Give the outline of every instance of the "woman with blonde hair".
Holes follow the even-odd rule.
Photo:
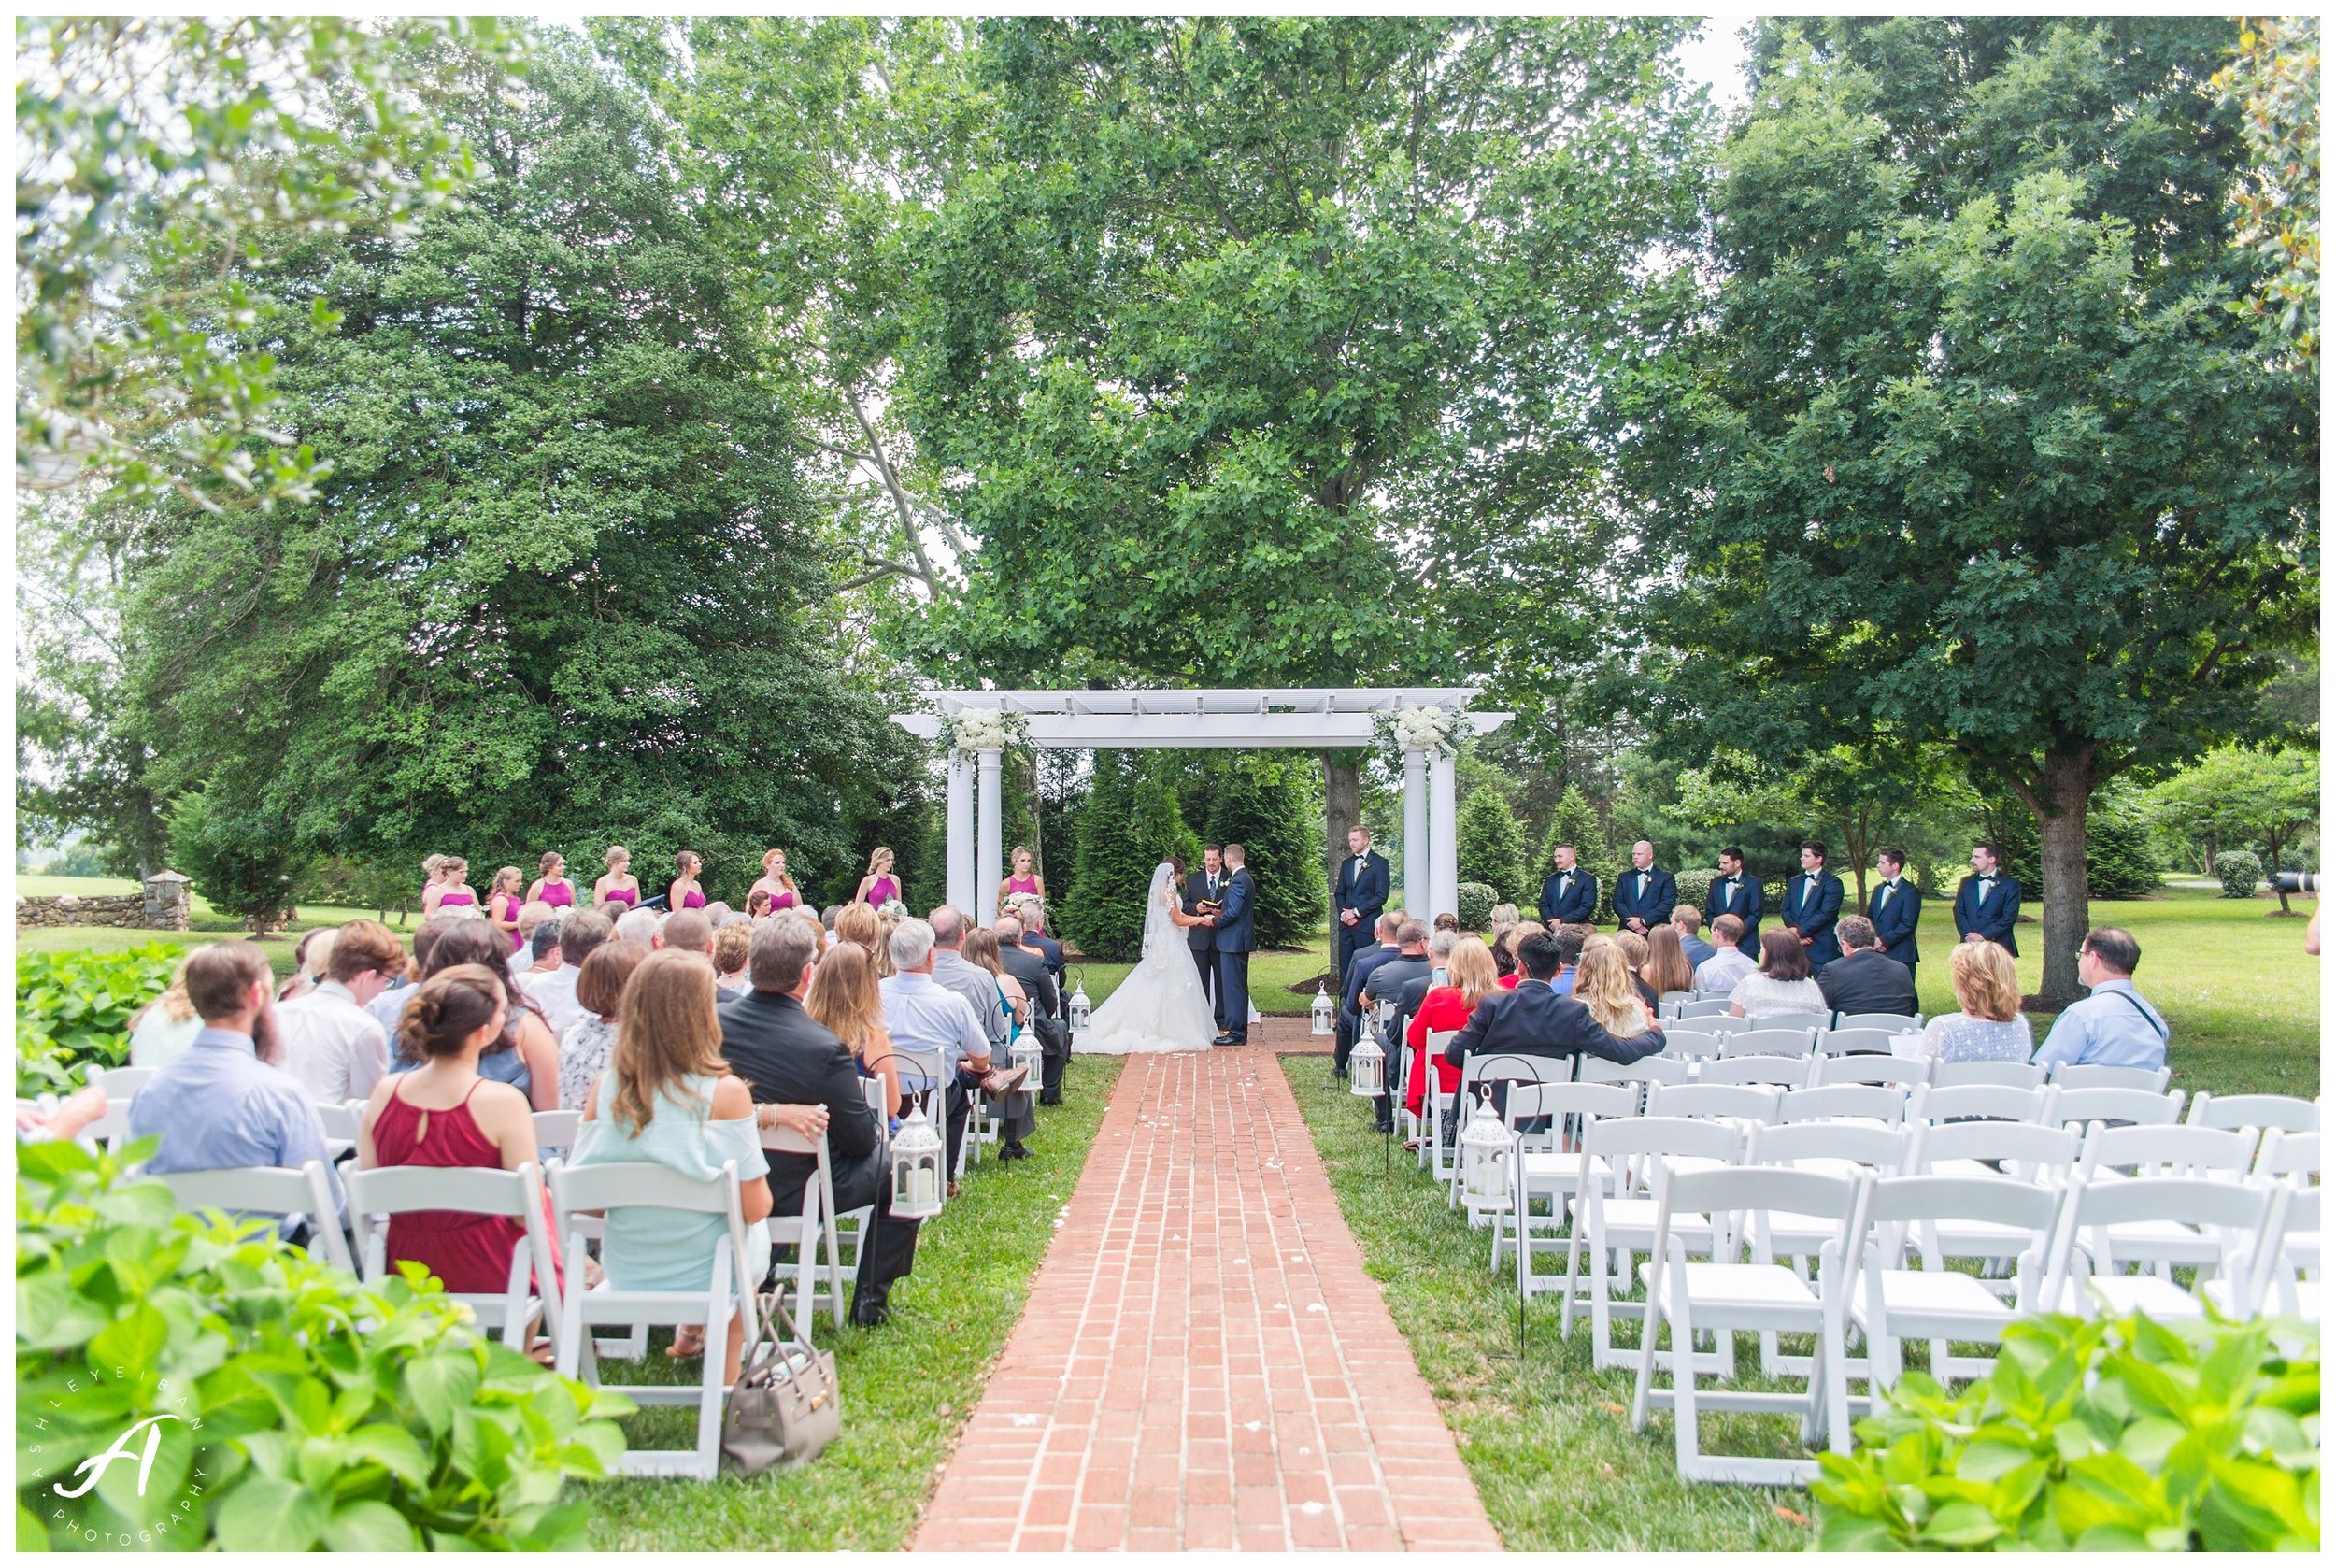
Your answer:
[[[1650,1027],[1651,1012],[1632,982],[1623,944],[1611,941],[1586,944],[1574,976],[1572,997],[1588,1007],[1594,1021],[1612,1034],[1626,1038],[1645,1033]]]
[[[491,885],[487,907],[488,919],[510,941],[512,953],[518,952],[520,943],[519,918],[523,904],[520,894],[524,876],[519,867],[506,864],[496,872]]]
[[[1008,907],[1015,898],[1024,896],[1045,897],[1044,880],[1033,872],[1033,855],[1029,847],[1018,845],[1013,848],[1010,856],[1012,874],[1000,883],[999,899],[1001,907]]]
[[[853,901],[877,907],[900,899],[902,886],[893,872],[894,853],[889,847],[879,845],[872,850],[867,870],[853,895]]]
[[[425,857],[421,864],[425,874],[425,879],[420,902],[425,917],[434,909],[436,893],[442,882],[449,857],[443,854],[434,853]]]
[[[800,890],[788,871],[786,852],[782,849],[775,848],[765,850],[762,858],[762,875],[749,889],[748,903],[751,913],[753,892],[760,891],[765,895],[767,911],[775,911],[793,907],[801,902]]]
[[[1429,989],[1406,1028],[1405,1039],[1412,1048],[1412,1075],[1405,1088],[1405,1106],[1415,1115],[1421,1114],[1424,1107],[1429,1034],[1462,1029],[1481,1002],[1503,988],[1492,950],[1480,937],[1471,934],[1459,937],[1446,962],[1448,984]],[[1442,1094],[1457,1094],[1461,1070],[1434,1056]]]
[[[855,902],[842,906],[837,912],[833,934],[838,941],[855,943],[873,955],[879,978],[890,976],[895,972],[890,959],[886,924],[874,906],[862,902]]]
[[[629,870],[630,851],[623,845],[612,845],[605,853],[605,873],[595,880],[592,890],[594,905],[604,907],[610,904],[622,904],[627,911],[637,905],[640,895],[638,880]]]
[[[887,1119],[897,1121],[903,1094],[898,1059],[890,1057],[893,1044],[886,1027],[875,961],[869,950],[856,941],[838,940],[815,966],[804,1003],[805,1012],[832,1032],[852,1054],[862,1076],[883,1082]]]
[[[1949,975],[1959,1010],[1930,1019],[1924,1031],[1919,1054],[1938,1062],[1997,1061],[2029,1062],[2034,1044],[2030,1021],[2019,1011],[2020,994],[2015,962],[2004,948],[1991,941],[1959,943],[1949,954]]]
[[[182,956],[171,984],[135,1015],[130,1025],[129,1066],[144,1068],[157,1067],[189,1048],[204,1025],[190,998],[185,984],[186,959]]]
[[[314,991],[327,974],[338,934],[338,927],[316,927],[302,935],[294,948],[295,967],[293,974],[278,988],[276,1000],[280,1003],[294,1000]]]
[[[1625,929],[1616,933],[1613,939],[1622,950],[1634,986],[1647,1008],[1650,1016],[1660,1016],[1659,994],[1646,980],[1644,972],[1651,955],[1651,944],[1646,935]]]

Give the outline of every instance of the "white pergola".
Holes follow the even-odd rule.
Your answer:
[[[892,715],[893,722],[928,740],[939,736],[943,722],[983,712],[1022,716],[1028,744],[1042,748],[1343,748],[1374,746],[1377,717],[1417,706],[1449,716],[1453,736],[1491,734],[1514,717],[1509,712],[1466,712],[1478,688],[1037,691],[951,691],[933,693],[926,711]],[[947,901],[987,923],[996,916],[998,885],[1003,880],[1000,748],[964,749],[961,743],[949,753],[947,782]],[[1404,750],[1404,885],[1412,912],[1426,920],[1438,913],[1458,913],[1454,762],[1448,751],[1412,747]]]

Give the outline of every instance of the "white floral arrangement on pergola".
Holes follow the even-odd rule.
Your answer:
[[[1001,750],[1026,739],[1028,728],[1026,716],[1006,713],[997,708],[968,708],[953,716],[942,716],[937,738],[944,754],[953,750],[970,755],[985,750]]]
[[[1441,708],[1420,705],[1405,705],[1391,713],[1379,715],[1374,724],[1382,744],[1394,749],[1399,765],[1403,754],[1417,749],[1432,756],[1452,757],[1458,755],[1460,715]]]

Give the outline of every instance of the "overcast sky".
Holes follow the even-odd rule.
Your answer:
[[[1741,103],[1746,94],[1742,70],[1745,51],[1740,34],[1757,13],[1747,11],[1706,15],[1700,37],[1688,42],[1681,53],[1688,80],[1711,86],[1713,102],[1724,110]]]

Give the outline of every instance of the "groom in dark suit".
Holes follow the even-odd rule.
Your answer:
[[[1183,911],[1189,917],[1204,913],[1201,906],[1204,902],[1221,902],[1229,878],[1223,867],[1219,847],[1211,844],[1204,848],[1204,867],[1187,877],[1183,891]],[[1188,927],[1188,941],[1199,973],[1204,995],[1216,1003],[1218,964],[1213,932],[1205,923]]]
[[[1354,954],[1375,941],[1375,925],[1389,895],[1390,877],[1388,861],[1372,848],[1369,829],[1358,825],[1349,832],[1350,857],[1340,867],[1334,899],[1338,923],[1333,927],[1335,973],[1342,985]]]
[[[1228,874],[1220,911],[1207,918],[1218,963],[1217,1017],[1221,1032],[1211,1043],[1218,1046],[1246,1045],[1249,1001],[1247,973],[1253,940],[1255,883],[1246,871],[1246,852],[1242,845],[1231,842],[1223,847],[1222,859]]]

